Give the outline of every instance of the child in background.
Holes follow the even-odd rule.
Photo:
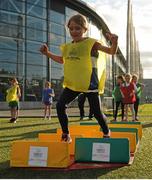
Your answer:
[[[132,121],[135,121],[135,114],[134,107],[134,103],[136,100],[135,93],[136,89],[135,85],[131,82],[131,76],[130,74],[126,74],[125,77],[125,83],[122,84],[120,88],[122,93],[124,106],[125,112],[125,114],[124,121],[128,121],[128,108],[130,108],[132,115]]]
[[[87,30],[87,21],[85,17],[79,14],[71,17],[69,20],[67,25],[72,39],[72,42],[65,44],[61,45],[62,56],[58,56],[49,51],[46,44],[42,45],[40,49],[41,53],[45,55],[55,61],[61,64],[64,64],[64,79],[63,86],[64,88],[56,106],[57,110],[58,117],[61,125],[63,134],[62,135],[61,140],[70,143],[72,142],[69,131],[68,126],[68,117],[66,113],[66,109],[67,105],[71,102],[82,92],[88,92],[88,95],[91,100],[91,104],[90,105],[93,110],[94,117],[97,119],[99,124],[103,130],[104,137],[110,137],[110,132],[107,124],[104,119],[100,108],[100,104],[98,94],[99,89],[98,84],[94,84],[91,77],[93,65],[92,64],[91,57],[98,53],[98,51],[102,51],[109,54],[115,54],[117,49],[117,42],[118,36],[107,32],[107,37],[111,42],[111,47],[107,47],[102,45],[99,41],[92,38],[87,37],[83,37]]]
[[[116,106],[115,112],[114,115],[114,120],[112,121],[117,121],[117,117],[118,111],[119,106],[121,105],[122,117],[122,122],[124,118],[124,107],[122,95],[120,88],[124,82],[124,77],[121,75],[117,77],[117,82],[115,87],[113,91],[112,90],[112,95],[114,99]]]
[[[51,117],[51,111],[53,100],[54,95],[55,97],[54,92],[54,91],[51,87],[51,83],[47,81],[46,83],[45,81],[45,88],[43,90],[42,99],[44,106],[44,119],[47,119],[47,117],[50,121]],[[48,110],[48,114],[47,116],[47,112]]]
[[[133,76],[132,74],[132,83],[134,83],[135,84],[137,88],[135,93],[136,97],[136,101],[134,103],[135,117],[136,121],[138,121],[138,109],[139,105],[142,92],[143,88],[144,88],[144,84],[138,82],[138,76],[134,74]]]
[[[11,123],[16,123],[17,117],[18,119],[19,111],[19,98],[21,97],[21,93],[20,88],[18,84],[18,82],[16,78],[13,78],[10,80],[11,86],[7,91],[6,101],[7,101],[10,108],[11,114],[10,124]]]

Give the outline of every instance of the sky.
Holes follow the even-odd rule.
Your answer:
[[[152,79],[152,42],[151,44],[152,38],[152,0],[131,0],[132,4],[133,12],[133,22],[135,29],[136,35],[136,39],[138,42],[140,54],[140,58],[143,69],[144,75],[144,79]],[[119,46],[125,57],[126,55],[126,29],[127,23],[126,25],[127,19],[127,4],[128,0],[82,0],[85,2],[89,4],[89,6],[93,7],[99,15],[101,15],[110,29],[112,33],[116,33],[119,37]]]

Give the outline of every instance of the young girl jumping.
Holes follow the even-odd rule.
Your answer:
[[[68,117],[66,113],[66,105],[72,101],[82,92],[87,92],[89,96],[92,100],[90,105],[93,111],[94,116],[97,120],[102,129],[103,129],[104,137],[110,137],[110,132],[105,120],[103,116],[100,108],[100,104],[98,95],[98,91],[100,91],[101,86],[99,86],[99,81],[97,81],[92,77],[97,77],[96,72],[94,68],[95,67],[92,63],[91,57],[95,57],[98,55],[98,51],[102,51],[109,54],[115,54],[117,49],[117,44],[118,36],[107,32],[107,39],[111,41],[111,47],[107,47],[102,45],[98,40],[84,36],[87,30],[87,22],[85,17],[79,14],[78,14],[71,17],[68,22],[67,26],[69,30],[72,40],[73,41],[68,43],[60,46],[62,54],[61,56],[58,56],[49,51],[46,44],[42,45],[40,49],[41,53],[45,55],[55,61],[59,63],[64,64],[64,80],[63,85],[64,89],[57,103],[56,107],[59,120],[63,132],[61,140],[66,142],[71,143],[72,140],[69,133],[68,124]]]

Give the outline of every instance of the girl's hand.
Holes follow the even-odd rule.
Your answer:
[[[130,93],[130,97],[131,97],[135,94],[133,93],[134,92]]]
[[[49,93],[49,96],[54,97],[55,95],[53,93]]]
[[[112,34],[109,32],[105,34],[107,35],[106,36],[108,39],[109,40],[112,42],[116,42],[118,40],[118,36],[116,34]]]
[[[48,51],[48,46],[45,44],[43,44],[40,48],[40,52],[45,55],[47,56],[49,49]]]

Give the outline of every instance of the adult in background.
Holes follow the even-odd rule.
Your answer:
[[[78,100],[78,105],[80,112],[80,120],[83,120],[85,116],[84,106],[86,99],[87,98],[88,98],[89,108],[89,119],[92,119],[93,117],[93,111],[91,107],[90,106],[90,100],[88,96],[87,97],[87,93],[81,93],[80,95],[79,93]]]

